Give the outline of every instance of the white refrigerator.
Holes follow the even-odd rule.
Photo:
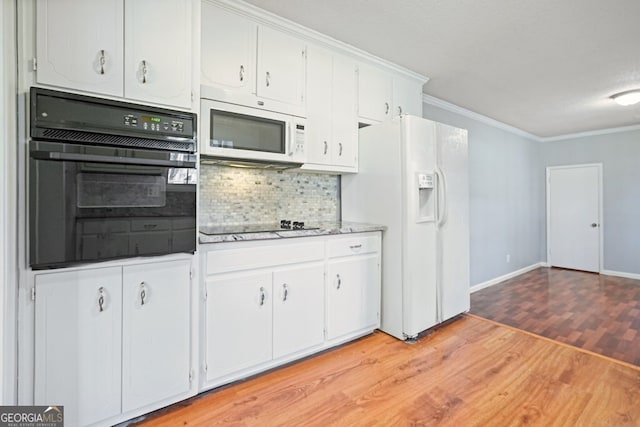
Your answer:
[[[469,215],[468,152],[467,131],[414,116],[403,115],[389,121],[362,128],[359,132],[359,173],[352,175],[342,175],[342,220],[381,224],[387,227],[383,234],[382,247],[382,299],[381,330],[401,340],[413,340],[421,332],[468,310],[470,306],[469,271]]]

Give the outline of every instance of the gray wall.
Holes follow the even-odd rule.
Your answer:
[[[469,133],[470,223],[470,281],[473,286],[545,260],[545,207],[544,168],[540,166],[542,144],[537,141],[428,104],[423,104],[423,114],[425,118],[468,129]],[[505,260],[508,253],[511,257],[510,263]]]
[[[640,130],[635,130],[542,143],[542,167],[551,166],[590,163],[603,163],[603,197],[604,269],[610,271],[635,274],[640,274]]]

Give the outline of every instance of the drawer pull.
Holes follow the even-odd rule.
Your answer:
[[[100,50],[99,58],[100,70],[100,74],[103,75],[105,74],[105,67],[106,61],[105,50],[103,49]]]
[[[104,287],[100,287],[98,291],[99,295],[98,301],[99,307],[99,311],[102,312],[104,311],[105,295]]]
[[[260,287],[260,296],[259,305],[262,306],[264,305],[265,301],[266,295],[264,287]]]
[[[352,245],[351,244],[350,249],[354,250],[362,248],[362,244],[358,244],[356,245]]]
[[[146,285],[144,281],[140,283],[140,296],[141,306],[144,305],[145,305],[145,299],[147,295],[146,289]]]
[[[140,81],[144,84],[148,83],[147,82],[148,69],[148,65],[146,60],[142,60],[140,64],[140,66],[142,81]]]

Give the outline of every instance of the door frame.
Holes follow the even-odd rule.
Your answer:
[[[599,254],[598,273],[602,272],[604,268],[604,262],[603,238],[604,234],[603,199],[603,163],[587,163],[585,164],[575,164],[552,166],[546,167],[546,177],[545,181],[546,197],[546,255],[547,265],[551,267],[550,244],[550,236],[551,232],[550,227],[550,175],[551,171],[561,169],[573,169],[578,168],[593,167],[597,168],[598,176],[598,189],[599,195],[598,199],[599,231]]]

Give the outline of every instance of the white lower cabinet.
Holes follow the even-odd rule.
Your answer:
[[[210,381],[322,344],[324,337],[324,270],[322,262],[318,262],[273,269],[263,269],[250,273],[243,272],[211,276],[206,280],[206,379]]]
[[[273,276],[273,357],[278,358],[321,344],[324,339],[324,267],[322,263],[316,263],[309,265],[292,267],[274,271]]]
[[[121,268],[117,267],[62,273],[36,275],[35,348],[35,376],[34,405],[64,405],[66,425],[80,426],[93,424],[117,415],[121,412],[121,352],[122,306]]]
[[[190,384],[190,261],[174,261],[160,264],[128,266],[123,268],[123,360],[122,391],[123,413],[188,392]]]
[[[377,282],[376,277],[378,273],[379,256],[376,252],[364,255],[357,255],[329,260],[328,273],[327,330],[327,339],[333,339],[352,332],[371,326],[376,327],[378,321],[379,307],[379,290],[373,285]]]
[[[262,272],[255,274],[236,274],[227,276],[208,278],[206,283],[207,289],[206,311],[207,349],[206,355],[207,379],[213,379],[271,360],[272,356],[272,331],[271,272]]]
[[[328,259],[327,302],[327,339],[331,340],[360,330],[379,327],[380,323],[381,273],[381,241],[379,233],[363,233],[359,234],[342,235],[328,241],[327,255]]]
[[[203,276],[205,281],[204,374],[201,390],[212,388],[308,355],[371,332],[379,326],[380,286],[380,232],[355,233],[347,239],[336,236],[323,236],[267,241],[243,241],[202,245]],[[334,293],[332,281],[326,279],[333,274],[339,274],[342,281],[339,291]],[[329,258],[332,250],[337,258]],[[358,246],[354,253],[350,246]],[[341,251],[345,244],[347,252]]]
[[[172,397],[176,400],[186,396],[190,389],[191,341],[190,336],[190,259],[134,265],[37,274],[35,278],[35,348],[34,403],[38,405],[64,405],[66,425],[80,426],[93,425],[112,425],[121,414],[137,415],[133,411],[161,401],[167,405]]]

